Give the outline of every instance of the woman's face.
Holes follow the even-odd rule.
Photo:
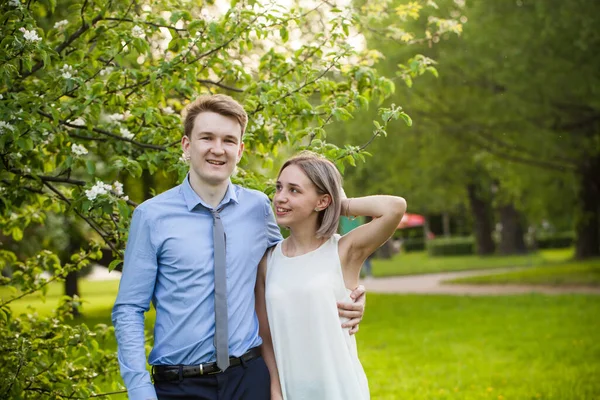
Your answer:
[[[278,224],[284,226],[291,227],[312,217],[316,217],[318,213],[314,210],[320,203],[323,196],[318,194],[315,186],[301,168],[296,165],[288,165],[281,173],[276,184],[276,191],[273,202],[274,202],[276,219]]]

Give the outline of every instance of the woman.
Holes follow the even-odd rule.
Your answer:
[[[279,173],[274,203],[278,224],[288,228],[291,235],[265,255],[259,266],[256,293],[256,301],[263,344],[263,356],[271,374],[271,391],[273,399],[299,400],[356,400],[369,398],[369,391],[366,377],[357,355],[355,338],[340,326],[336,302],[348,301],[349,292],[358,285],[360,269],[366,259],[393,234],[406,209],[406,203],[403,198],[391,196],[374,196],[346,199],[341,186],[341,176],[333,163],[312,153],[304,153],[285,162]],[[341,237],[336,232],[340,215],[373,217],[372,222],[361,226]]]

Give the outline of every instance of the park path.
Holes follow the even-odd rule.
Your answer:
[[[431,274],[376,278],[368,278],[360,281],[366,287],[367,292],[378,293],[428,294],[469,295],[504,295],[530,293],[559,294],[577,293],[582,294],[600,294],[600,287],[572,286],[527,285],[505,284],[474,285],[442,283],[444,281],[459,278],[494,274],[517,270],[521,268],[502,268],[504,269],[451,272]]]

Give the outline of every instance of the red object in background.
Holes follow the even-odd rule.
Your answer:
[[[398,229],[408,228],[412,227],[423,226],[425,223],[425,217],[421,215],[417,214],[405,213],[397,228]]]

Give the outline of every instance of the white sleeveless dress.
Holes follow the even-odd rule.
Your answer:
[[[295,257],[286,257],[281,250],[281,241],[268,257],[266,279],[266,301],[268,317],[284,400],[362,400],[370,398],[367,379],[358,357],[355,337],[348,334],[348,330],[341,327],[342,321],[338,314],[336,301],[350,301],[350,290],[345,288],[338,251],[338,243],[340,236],[336,234],[314,251]]]

